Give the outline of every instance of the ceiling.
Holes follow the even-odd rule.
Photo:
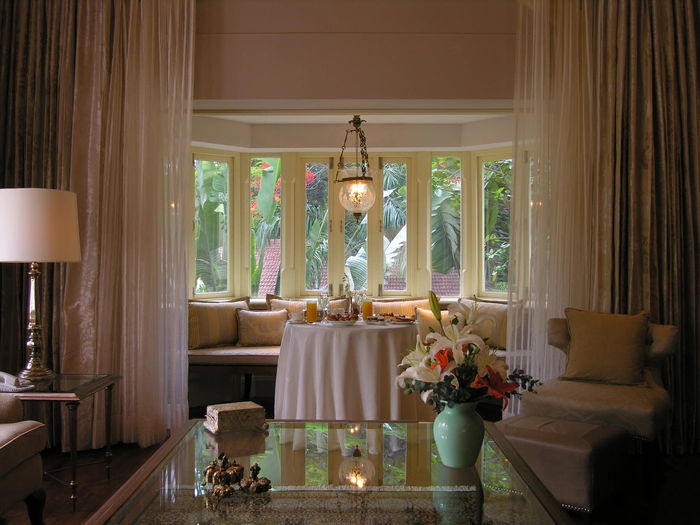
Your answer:
[[[504,113],[414,113],[410,114],[390,113],[368,113],[360,116],[369,124],[461,124],[501,117]],[[207,113],[208,116],[249,124],[348,124],[352,116],[346,113],[340,114],[251,114],[244,113],[236,114],[225,114]]]

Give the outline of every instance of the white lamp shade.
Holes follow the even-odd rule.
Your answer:
[[[77,195],[72,192],[60,190],[28,188],[0,189],[0,262],[77,262],[81,259],[77,205]]]

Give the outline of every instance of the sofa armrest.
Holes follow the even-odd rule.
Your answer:
[[[11,393],[0,393],[0,423],[13,423],[22,421],[23,417],[23,407],[22,402]]]
[[[549,318],[547,324],[547,336],[548,344],[561,350],[568,356],[568,349],[570,340],[570,336],[568,328],[568,323],[566,318]]]
[[[649,324],[649,336],[651,340],[647,355],[647,365],[652,365],[656,361],[660,361],[669,357],[675,353],[678,339],[679,329],[673,325],[669,325]]]

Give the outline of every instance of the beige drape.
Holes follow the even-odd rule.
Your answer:
[[[526,151],[530,162],[516,166],[513,217],[511,307],[513,315],[508,334],[519,338],[523,367],[543,373],[540,377],[556,377],[563,363],[550,366],[547,355],[558,352],[546,347],[546,318],[562,315],[565,306],[632,314],[649,308],[652,322],[679,325],[682,334],[677,353],[670,361],[665,381],[674,403],[672,422],[663,442],[666,452],[698,452],[700,444],[698,433],[700,360],[698,291],[700,220],[700,164],[698,154],[698,29],[700,22],[700,3],[690,0],[656,0],[582,1],[537,0],[521,8],[518,47],[518,158],[522,161]]]
[[[28,2],[0,0],[0,36],[2,43],[0,70],[0,101],[9,112],[10,132],[0,136],[4,165],[12,164],[14,181],[5,170],[4,186],[62,187],[78,193],[82,262],[60,266],[52,282],[54,294],[44,294],[44,308],[53,320],[53,368],[63,373],[114,373],[123,377],[115,389],[113,439],[147,446],[165,439],[168,428],[176,428],[187,419],[186,307],[187,303],[187,182],[191,172],[189,157],[194,15],[194,0],[101,0],[86,2],[66,0]],[[79,448],[104,446],[105,441],[102,396],[82,402],[79,411]],[[0,304],[5,312],[14,307],[13,331],[21,333],[21,302],[13,298]],[[14,293],[11,275],[3,268],[1,295]],[[31,139],[40,145],[29,148],[24,144]]]

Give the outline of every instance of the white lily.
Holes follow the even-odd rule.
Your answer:
[[[396,378],[396,384],[402,388],[406,388],[406,379],[417,380],[429,383],[434,383],[440,380],[440,371],[438,366],[432,369],[427,363],[431,360],[426,355],[426,359],[408,368],[398,376]]]
[[[474,344],[483,352],[487,347],[482,338],[475,334],[470,333],[467,327],[460,329],[454,325],[450,325],[445,328],[445,336],[433,332],[427,335],[426,339],[428,342],[433,341],[430,351],[430,354],[433,358],[437,352],[446,348],[452,349],[454,361],[458,366],[465,362],[465,356],[463,350],[464,345]]]
[[[417,336],[417,342],[415,348],[410,352],[406,355],[398,366],[403,368],[407,367],[411,367],[423,361],[428,353],[428,351],[424,345],[420,340],[419,336]]]
[[[486,351],[482,351],[477,354],[474,359],[474,363],[478,369],[478,374],[483,378],[488,372],[486,368],[487,365],[500,375],[503,381],[507,381],[507,374],[508,366],[503,360],[498,358],[497,353],[488,347]]]
[[[480,312],[479,304],[476,302],[470,307],[460,299],[460,300],[455,303],[448,304],[448,311],[452,317],[453,316],[464,319],[465,324],[463,329],[466,329],[470,333],[474,331],[483,321],[490,321],[494,327],[496,324],[496,320],[494,316]]]

